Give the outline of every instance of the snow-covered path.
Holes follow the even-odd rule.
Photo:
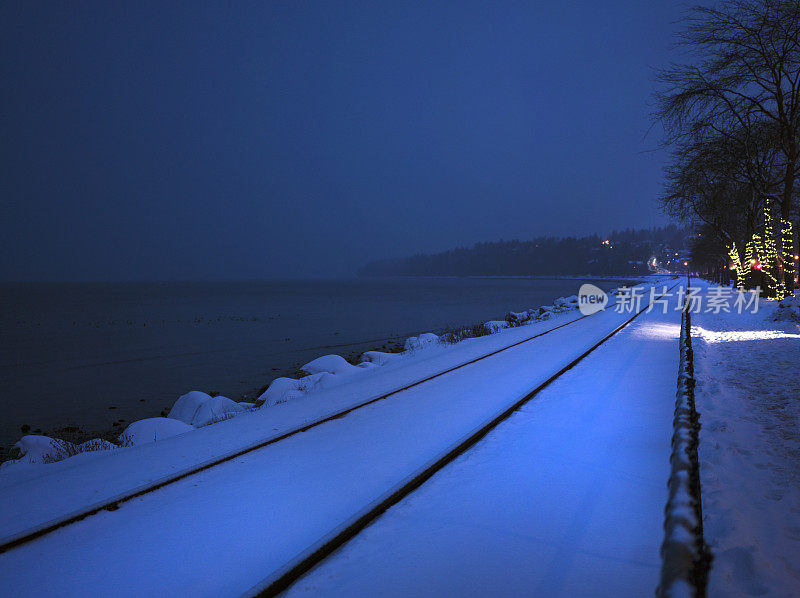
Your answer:
[[[118,511],[102,513],[0,555],[0,583],[18,595],[235,595],[252,586],[421,467],[470,430],[530,390],[629,316],[607,311],[374,405],[124,504]],[[567,591],[575,580],[617,579],[652,591],[656,584],[675,380],[679,313],[648,313],[600,349],[556,384],[510,422],[508,429],[465,458],[482,460],[495,441],[511,462],[497,465],[499,477],[487,486],[499,511],[508,508],[502,498],[527,509],[527,518],[516,521],[516,548],[529,557],[528,569],[539,571],[538,583]],[[123,455],[100,458],[57,475],[55,480],[90,480],[101,475],[113,458],[131,461],[166,450],[169,463],[181,463],[200,449],[210,451],[234,431],[253,435],[258,429],[258,417],[243,417]],[[53,489],[55,482],[47,476],[8,490],[3,500],[19,514],[28,512],[18,501],[37,487]],[[462,356],[528,333],[518,330],[463,344]],[[358,382],[327,393],[333,402],[354,401]],[[476,554],[498,566],[513,561],[478,548]],[[310,413],[286,408],[276,427]],[[531,552],[529,542],[538,537],[550,552]],[[15,524],[7,509],[0,519],[4,528],[13,531]],[[502,439],[519,428],[519,416],[534,428]],[[440,560],[431,562],[430,574],[449,571]],[[65,488],[74,507],[82,489]],[[454,560],[472,561],[462,552],[477,545],[465,543]],[[450,505],[477,497],[458,498],[457,493],[442,499]],[[398,563],[380,556],[384,567],[399,571]],[[456,572],[436,576],[460,585]],[[540,521],[539,529],[524,529],[525,521]],[[489,516],[482,524],[493,530],[497,522]],[[494,569],[503,578],[512,574]],[[374,379],[363,386],[381,385]]]
[[[677,361],[678,313],[644,315],[554,383],[477,446],[392,510],[293,587],[289,594],[356,596],[488,595],[509,596],[651,596],[658,582],[669,449]]]
[[[780,308],[774,302],[763,302],[758,313],[699,313],[693,319],[697,408],[701,416],[699,455],[703,498],[704,532],[714,556],[709,576],[708,596],[712,597],[767,596],[800,596],[800,421],[800,327],[796,321],[773,321]],[[707,294],[707,283],[692,281]]]

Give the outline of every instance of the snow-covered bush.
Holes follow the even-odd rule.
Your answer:
[[[332,354],[320,357],[302,366],[302,370],[311,374],[315,374],[325,372],[336,375],[343,375],[353,373],[359,371],[357,367],[349,363],[341,356]]]
[[[301,396],[304,394],[300,387],[300,380],[298,379],[284,377],[280,377],[272,381],[266,390],[257,398],[255,402],[257,406],[273,406]]]
[[[100,439],[93,439],[80,444],[74,444],[68,441],[40,435],[25,435],[14,446],[11,456],[18,461],[30,463],[53,463],[81,453],[109,450],[117,447],[111,442]]]
[[[225,420],[247,411],[244,406],[224,396],[212,397],[200,405],[192,420],[191,425],[195,427],[200,427]]]
[[[314,391],[332,386],[340,383],[342,378],[362,372],[366,369],[363,364],[356,366],[349,363],[342,357],[338,355],[324,355],[302,366],[301,371],[309,374],[298,379],[284,377],[276,378],[256,400],[256,406],[273,406],[297,398]],[[374,364],[370,363],[365,367],[370,367]],[[374,352],[376,359],[379,352]]]
[[[511,326],[520,326],[528,322],[535,313],[535,310],[527,310],[523,312],[508,312],[505,317],[505,321]]]
[[[389,353],[378,351],[367,351],[361,355],[362,364],[367,363],[371,363],[381,367],[401,356],[397,353]]]
[[[425,333],[415,337],[410,337],[405,341],[404,348],[405,351],[414,351],[435,345],[440,342],[439,336],[432,333]]]
[[[226,397],[220,396],[213,397],[201,391],[192,391],[178,398],[168,414],[168,418],[178,420],[195,427],[199,427],[232,417],[248,409]]]
[[[507,321],[505,321],[495,320],[484,323],[484,326],[490,335],[510,327]]]
[[[196,412],[203,403],[211,398],[211,396],[201,391],[192,391],[180,396],[174,404],[167,417],[173,419],[179,420],[187,424],[191,425],[193,419]]]
[[[194,427],[177,419],[157,417],[155,418],[149,418],[137,421],[129,425],[120,436],[121,443],[125,446],[134,446],[158,441],[173,436],[194,430]]]

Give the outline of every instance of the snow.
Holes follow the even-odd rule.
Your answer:
[[[197,411],[204,402],[211,399],[210,395],[200,391],[192,391],[179,397],[168,414],[169,418],[179,420],[187,424],[191,425]]]
[[[379,366],[385,365],[391,361],[400,357],[400,355],[396,353],[388,353],[377,351],[368,351],[362,354],[362,363],[372,363]]]
[[[491,333],[495,333],[500,331],[509,327],[509,323],[506,321],[502,321],[496,320],[494,321],[489,321],[484,324],[487,330]]]
[[[693,586],[697,564],[704,562],[705,550],[700,532],[700,510],[697,449],[699,424],[694,406],[694,389],[693,366],[690,332],[690,314],[682,314],[679,347],[679,361],[676,398],[673,423],[672,452],[670,458],[671,470],[668,482],[669,495],[665,511],[665,538],[661,548],[662,562],[661,577],[657,593],[658,597],[671,596],[683,592],[687,585]]]
[[[115,595],[238,595],[299,554],[415,472],[463,436],[548,377],[629,316],[610,309],[427,382],[402,393],[187,478],[0,555],[0,579],[18,595],[84,595],[114,587]],[[676,313],[646,315],[559,380],[459,463],[459,474],[432,480],[433,502],[413,496],[411,502],[430,506],[437,518],[426,520],[407,558],[374,553],[375,573],[414,564],[431,567],[419,579],[478,592],[490,569],[503,589],[535,578],[540,595],[579,594],[599,579],[640,589],[649,596],[657,582],[661,514],[665,500],[675,374]],[[76,463],[74,458],[44,467],[37,477],[0,476],[0,537],[5,538],[143,487],[368,400],[550,329],[554,322],[537,322],[447,346],[435,342],[355,375],[321,371],[309,376],[317,387],[297,400],[254,411],[192,432],[113,451]],[[446,543],[459,535],[491,541],[455,548]],[[573,310],[552,316],[561,324],[580,317]],[[46,562],[48,575],[31,575]],[[446,496],[437,483],[448,484]]]
[[[16,466],[26,464],[50,464],[57,461],[86,453],[109,450],[118,447],[111,442],[101,439],[93,439],[76,445],[70,442],[41,435],[25,435],[13,446],[20,451],[21,457],[16,461],[10,461],[3,463],[1,467],[5,469],[6,473],[20,471]]]
[[[120,436],[120,440],[124,446],[133,446],[148,443],[155,442],[190,431],[194,430],[194,427],[179,420],[175,419],[157,417],[140,420],[129,425]]]
[[[797,299],[780,303],[761,300],[758,313],[701,313],[693,316],[696,389],[696,402],[702,424],[699,447],[705,539],[710,544],[714,557],[709,577],[709,596],[797,596],[800,591],[800,429],[800,328],[788,313]],[[707,294],[709,285],[699,283]]]
[[[279,377],[272,381],[267,389],[255,401],[256,406],[261,406],[272,407],[299,397],[304,396],[300,388],[301,385],[300,380],[286,377]]]
[[[505,321],[512,325],[515,326],[521,325],[529,320],[536,312],[535,310],[528,310],[530,311],[518,312],[510,312],[506,314]]]
[[[425,333],[418,336],[409,338],[405,341],[404,348],[405,351],[414,351],[425,348],[431,345],[439,342],[439,337],[432,333]]]
[[[194,427],[201,427],[227,418],[246,411],[245,407],[226,397],[220,396],[213,397],[201,391],[192,391],[178,398],[168,415],[169,418],[177,420]]]
[[[197,427],[208,425],[245,412],[246,408],[240,404],[224,396],[215,396],[204,402],[199,406],[192,420],[191,425]]]
[[[775,320],[789,321],[791,322],[800,323],[800,295],[800,291],[796,291],[794,296],[788,297],[780,301],[775,311]]]
[[[325,355],[303,365],[301,369],[311,374],[316,374],[321,372],[325,372],[336,375],[345,375],[360,371],[357,367],[349,363],[342,357],[338,355]]]
[[[650,596],[658,583],[663,519],[675,390],[679,314],[672,311],[665,315],[653,312],[642,317],[537,396],[468,453],[435,476],[294,585],[287,595],[340,596]],[[672,333],[650,335],[652,325]]]
[[[54,439],[41,435],[25,435],[14,446],[19,449],[22,456],[26,462],[33,463],[42,463],[50,457],[50,454],[58,451]]]

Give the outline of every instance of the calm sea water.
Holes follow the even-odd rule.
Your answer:
[[[154,416],[169,408],[178,396],[190,390],[216,391],[235,399],[250,394],[276,377],[296,371],[304,363],[327,352],[347,355],[381,347],[418,333],[502,318],[506,312],[552,303],[556,297],[576,294],[581,280],[516,278],[468,279],[429,279],[343,280],[188,283],[0,283],[0,445],[7,448],[20,437],[22,424],[48,432],[58,427],[77,425],[88,431],[107,432],[139,418]],[[620,286],[621,280],[591,281],[601,287]]]

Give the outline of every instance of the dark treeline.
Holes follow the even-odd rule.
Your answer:
[[[618,275],[641,274],[648,272],[647,261],[656,256],[662,264],[666,258],[683,249],[686,235],[676,225],[661,228],[615,231],[606,237],[594,236],[561,238],[543,237],[527,241],[517,240],[479,243],[469,248],[459,248],[430,255],[418,254],[411,257],[381,260],[369,263],[359,270],[359,276],[513,276],[536,275]]]

